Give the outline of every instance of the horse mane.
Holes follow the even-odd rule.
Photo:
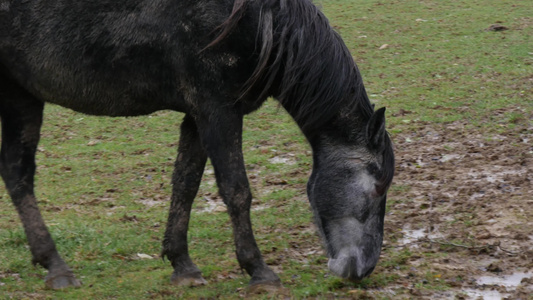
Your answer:
[[[205,47],[202,51],[215,45],[220,42],[229,35],[236,26],[241,18],[243,17],[248,1],[249,0],[235,0],[234,3],[231,14],[223,23],[216,27],[214,31],[220,31],[217,37]]]
[[[323,126],[342,111],[344,113],[358,113],[363,123],[369,120],[374,111],[363,84],[362,77],[348,49],[337,32],[332,29],[327,19],[317,7],[309,0],[263,0],[261,4],[259,16],[258,33],[261,45],[257,65],[254,71],[243,87],[241,98],[253,91],[260,90],[258,99],[262,99],[273,94],[281,104],[292,116],[304,132],[310,132]],[[378,193],[383,194],[391,184],[394,174],[394,156],[392,142],[386,132],[381,150],[383,157],[382,171],[376,187]],[[245,13],[249,0],[235,0],[232,12],[226,21],[217,28],[220,32],[217,38],[206,47],[210,47],[218,43],[231,33]]]
[[[258,29],[260,48],[257,66],[243,87],[241,98],[253,91],[260,91],[257,98],[261,99],[273,95],[292,116],[305,133],[322,126],[342,110],[358,110],[366,121],[373,114],[373,108],[368,98],[359,72],[348,49],[340,37],[331,27],[327,19],[310,0],[267,0],[261,2]],[[232,12],[226,21],[217,28],[220,32],[217,38],[206,47],[210,47],[222,41],[235,27],[246,11],[248,0],[235,0]]]

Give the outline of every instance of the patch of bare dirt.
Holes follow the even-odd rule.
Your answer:
[[[466,121],[447,124],[434,124],[419,122],[393,137],[396,155],[396,173],[393,187],[389,193],[389,209],[385,222],[385,239],[381,260],[372,276],[376,278],[394,278],[392,282],[381,283],[374,279],[376,286],[358,287],[347,284],[336,289],[356,298],[431,299],[533,299],[533,135],[531,119],[522,118],[498,133],[486,133],[472,128]],[[280,249],[263,245],[263,254],[267,263],[279,274],[292,261],[298,261],[311,272],[323,273],[327,263],[314,226],[310,225],[282,230],[295,237],[288,247]],[[292,187],[282,176],[268,174],[265,180],[261,180],[261,168],[249,168],[250,182],[261,199],[274,190]],[[206,202],[196,207],[199,212],[216,212],[226,210],[217,192],[203,191],[201,195]],[[270,206],[275,202],[263,203],[254,198],[253,206],[256,211]],[[256,236],[265,236],[282,229],[260,228]],[[240,270],[236,267],[232,272],[221,275],[220,280],[240,275]],[[300,281],[299,275],[294,275],[286,284]],[[210,186],[214,186],[212,171],[208,171]],[[297,197],[299,201],[307,201],[303,193]],[[411,114],[411,111],[399,111],[399,115]],[[277,159],[291,156],[273,156]],[[309,174],[293,174],[302,177]]]
[[[427,298],[476,299],[480,297],[487,299],[533,299],[533,127],[530,120],[525,120],[500,134],[489,134],[469,129],[465,121],[444,125],[419,124],[417,130],[393,136],[396,150],[397,168],[393,191],[389,192],[390,210],[386,218],[386,240],[383,255],[385,259],[402,250],[410,252],[406,263],[395,268],[379,268],[374,272],[396,272],[400,277],[395,293],[409,298]],[[437,292],[439,286],[445,287],[443,292]]]

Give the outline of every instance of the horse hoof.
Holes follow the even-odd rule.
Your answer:
[[[72,274],[59,274],[61,275],[50,276],[48,275],[45,279],[45,284],[46,288],[55,290],[62,289],[70,287],[74,287],[77,288],[81,286],[81,282],[75,278],[76,277]]]
[[[183,275],[179,275],[173,274],[171,278],[171,284],[181,286],[187,286],[192,287],[206,285],[207,281],[203,278],[199,272],[194,272],[196,273],[191,273]]]

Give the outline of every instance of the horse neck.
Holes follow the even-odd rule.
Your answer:
[[[347,106],[342,107],[327,119],[322,120],[318,123],[308,124],[304,120],[300,120],[293,118],[302,131],[312,147],[314,152],[325,143],[329,144],[346,145],[356,145],[364,142],[366,131],[366,126],[371,116],[356,103],[355,107]],[[291,110],[287,112],[292,116]]]
[[[261,38],[260,53],[255,71],[245,84],[243,94],[250,92],[259,99],[265,98],[269,95],[273,95],[297,122],[305,133],[324,126],[339,113],[353,110],[359,101],[368,102],[358,70],[348,49],[340,37],[331,27],[327,19],[309,0],[273,0],[263,2],[259,25]]]

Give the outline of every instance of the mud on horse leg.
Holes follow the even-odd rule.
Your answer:
[[[242,127],[243,117],[236,108],[220,107],[215,110],[204,110],[207,114],[196,119],[204,147],[207,151],[213,165],[220,194],[228,208],[228,211],[232,221],[237,258],[241,267],[252,277],[249,285],[250,290],[281,286],[280,279],[266,264],[263,259],[254,237],[250,217],[250,211],[252,196],[245,170],[242,149]]]
[[[45,280],[46,288],[59,289],[71,286],[77,287],[81,285],[71,270],[59,255],[38,208],[34,193],[35,155],[40,134],[44,104],[19,89],[13,87],[12,82],[10,87],[0,87],[2,91],[0,102],[0,117],[2,126],[2,143],[0,153],[0,173],[23,224],[32,255],[34,264],[39,264],[49,270]]]
[[[201,144],[196,126],[193,119],[187,114],[181,126],[181,132],[177,158],[175,163],[175,167],[172,180],[173,188],[171,203],[163,245],[162,256],[166,256],[171,262],[174,269],[171,279],[172,284],[192,286],[201,285],[207,283],[202,277],[200,271],[190,258],[188,251],[187,240],[187,233],[190,216],[191,207],[198,190],[206,163],[207,156]]]

